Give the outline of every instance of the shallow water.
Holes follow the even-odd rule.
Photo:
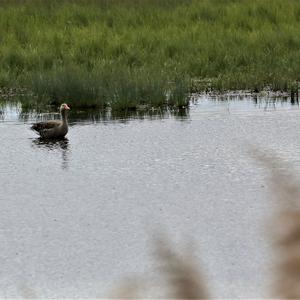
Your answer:
[[[113,116],[109,114],[80,112],[70,116],[70,129],[66,140],[47,142],[40,140],[30,129],[30,123],[40,119],[57,118],[55,114],[39,115],[23,112],[20,106],[5,106],[1,108],[0,121],[1,146],[0,151],[1,214],[0,221],[1,262],[0,277],[0,297],[26,297],[34,295],[41,297],[105,297],[126,278],[144,276],[151,281],[155,278],[158,264],[152,256],[153,241],[158,232],[167,233],[176,248],[184,247],[191,239],[199,251],[195,252],[204,271],[215,296],[227,298],[244,297],[262,297],[268,295],[272,250],[265,229],[276,207],[270,196],[270,191],[266,180],[268,173],[249,154],[249,145],[270,153],[273,151],[284,160],[291,162],[296,170],[300,171],[299,107],[287,101],[271,101],[233,98],[225,101],[203,97],[197,98],[188,111],[170,113],[155,111],[150,115]],[[157,287],[146,295],[151,296],[162,295],[157,291],[164,285],[163,281],[154,280]]]

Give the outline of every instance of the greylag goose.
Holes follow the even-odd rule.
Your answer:
[[[51,120],[46,122],[42,122],[36,123],[32,125],[31,129],[36,131],[42,138],[49,139],[57,139],[62,138],[66,135],[68,131],[67,112],[69,110],[70,110],[69,106],[65,103],[64,103],[60,106],[60,110],[61,120]]]

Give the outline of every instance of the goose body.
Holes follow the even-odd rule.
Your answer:
[[[53,120],[45,122],[39,122],[32,125],[31,129],[36,131],[42,138],[49,139],[57,139],[62,138],[66,135],[68,131],[67,112],[70,109],[66,103],[62,104],[60,108],[61,120]]]

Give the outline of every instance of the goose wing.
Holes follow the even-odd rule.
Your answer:
[[[61,121],[57,120],[53,120],[51,121],[43,122],[39,122],[32,125],[31,128],[31,129],[39,132],[46,129],[51,129],[59,126],[60,124],[61,126]]]

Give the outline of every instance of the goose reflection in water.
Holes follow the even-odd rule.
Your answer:
[[[67,169],[68,167],[69,155],[70,151],[69,146],[69,142],[68,138],[56,139],[49,139],[49,140],[41,138],[37,138],[32,141],[34,147],[35,147],[49,151],[61,151],[62,155],[62,169]]]

